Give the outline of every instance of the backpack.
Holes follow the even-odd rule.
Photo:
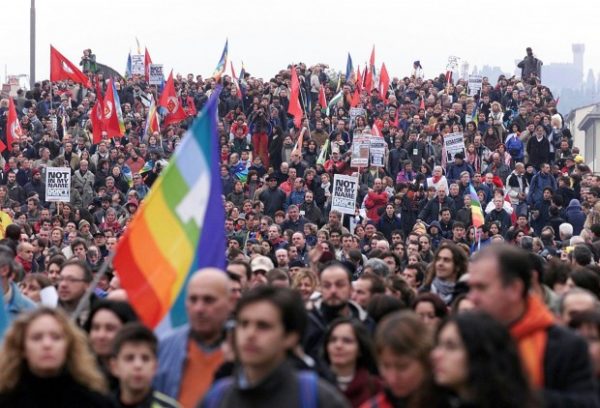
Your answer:
[[[318,377],[314,372],[308,371],[299,371],[296,373],[300,392],[300,408],[318,408]],[[218,380],[208,393],[205,399],[205,404],[206,408],[218,408],[222,400],[226,390],[228,390],[233,383],[233,378],[231,377]]]

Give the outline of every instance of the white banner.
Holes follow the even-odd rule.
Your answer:
[[[444,144],[447,161],[446,159],[447,164],[454,162],[454,156],[460,152],[464,154],[465,150],[464,137],[463,133],[458,132],[456,133],[450,133],[444,137]]]
[[[163,70],[163,64],[150,64],[149,67],[149,84],[152,85],[161,85],[164,79]]]
[[[335,210],[340,212],[343,214],[347,214],[354,215],[355,213],[357,193],[358,193],[359,181],[358,177],[347,176],[339,174],[335,174],[334,176],[332,200],[331,210]]]
[[[142,54],[135,54],[131,55],[131,70],[133,75],[145,75],[144,64],[144,55]]]
[[[46,167],[46,183],[45,187],[46,195],[45,199],[49,202],[55,202],[59,201],[66,202],[70,202],[71,182],[71,168]]]
[[[355,136],[352,143],[351,166],[357,168],[363,167],[367,167],[369,162],[370,141],[370,137],[360,136]]]

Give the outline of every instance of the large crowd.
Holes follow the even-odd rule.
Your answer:
[[[600,407],[600,266],[600,177],[591,172],[556,106],[557,100],[540,80],[540,62],[528,48],[520,77],[498,77],[495,86],[484,76],[479,92],[469,92],[467,81],[442,74],[426,80],[418,60],[408,76],[391,78],[388,89],[378,89],[376,79],[334,74],[326,65],[296,65],[303,116],[298,127],[288,112],[291,92],[291,65],[266,81],[242,70],[239,79],[224,75],[220,79],[175,75],[175,87],[188,119],[150,132],[146,122],[151,99],[159,100],[160,89],[141,76],[114,79],[126,128],[122,137],[104,133],[94,145],[90,117],[98,91],[104,92],[107,78],[96,72],[95,56],[87,49],[81,64],[95,86],[90,88],[69,81],[36,83],[32,90],[18,92],[14,101],[23,133],[2,155],[0,166],[0,216],[4,237],[0,242],[0,274],[9,324],[0,354],[0,406],[45,407],[464,407]],[[191,123],[220,83],[218,128],[226,237],[226,271],[210,268],[193,273],[186,285],[185,307],[189,323],[158,338],[139,321],[118,278],[123,272],[102,267]],[[47,167],[71,168],[71,202],[48,202],[45,198],[45,176]],[[332,209],[334,178],[339,174],[356,177],[359,186],[353,215]],[[354,140],[368,135],[384,141],[384,163],[352,167]],[[462,133],[465,150],[449,157],[443,138]],[[8,100],[0,100],[0,136],[6,133]]]

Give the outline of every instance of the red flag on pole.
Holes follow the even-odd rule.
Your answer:
[[[149,81],[150,71],[150,64],[152,64],[152,60],[150,55],[147,49],[147,47],[145,47],[144,64],[145,76],[145,80],[148,81]]]
[[[365,78],[363,84],[364,88],[369,92],[372,90],[373,84],[373,77],[372,72],[369,68],[365,68]]]
[[[50,60],[50,81],[72,80],[77,83],[81,83],[87,87],[91,86],[90,79],[71,62],[66,58],[51,45]]]
[[[327,108],[327,104],[325,92],[325,89],[323,85],[320,86],[319,97],[319,104],[321,107],[321,109],[323,109]]]
[[[299,82],[297,74],[295,67],[292,67],[291,72],[291,92],[289,102],[288,113],[294,117],[293,121],[296,128],[300,129],[302,118],[302,109],[300,103],[299,97],[300,95]]]
[[[356,75],[356,82],[355,86],[360,90],[362,88],[363,84],[363,78],[361,73],[360,72],[360,68],[361,67],[357,66]]]
[[[114,93],[114,89],[112,79],[109,79],[107,86],[107,91],[105,96],[103,105],[104,107],[104,129],[107,133],[109,138],[122,135],[121,129],[119,124],[119,120],[117,110]]]
[[[360,93],[357,87],[355,90],[351,100],[350,105],[352,107],[357,107],[360,102]]]
[[[97,99],[90,113],[90,118],[92,125],[93,140],[93,144],[96,144],[100,142],[102,138],[102,132],[104,129],[104,107],[103,100],[100,87],[98,81],[96,84],[96,89]]]
[[[387,102],[387,94],[390,82],[390,80],[386,67],[384,63],[382,63],[379,80],[379,92],[382,100]]]
[[[159,101],[159,105],[167,110],[167,114],[164,119],[163,124],[165,127],[172,123],[176,123],[186,119],[187,116],[183,108],[180,100],[177,96],[175,89],[172,70],[165,84],[165,87]]]
[[[10,152],[12,149],[12,143],[15,141],[20,141],[20,137],[24,134],[23,133],[17,114],[14,102],[12,97],[9,97],[9,103],[6,126],[6,145],[0,141],[0,152],[6,150],[7,147]]]

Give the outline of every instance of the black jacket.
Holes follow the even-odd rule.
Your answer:
[[[557,408],[600,407],[597,392],[597,385],[594,379],[591,361],[589,357],[586,343],[583,339],[567,329],[556,325],[549,327],[544,363],[544,378],[545,382],[542,397],[545,408]]]
[[[83,407],[90,408],[113,408],[114,406],[109,398],[91,390],[76,382],[70,375],[65,373],[57,377],[51,378],[41,378],[34,375],[27,370],[22,375],[22,377],[17,386],[12,392],[0,394],[0,407],[37,408],[79,408]]]

